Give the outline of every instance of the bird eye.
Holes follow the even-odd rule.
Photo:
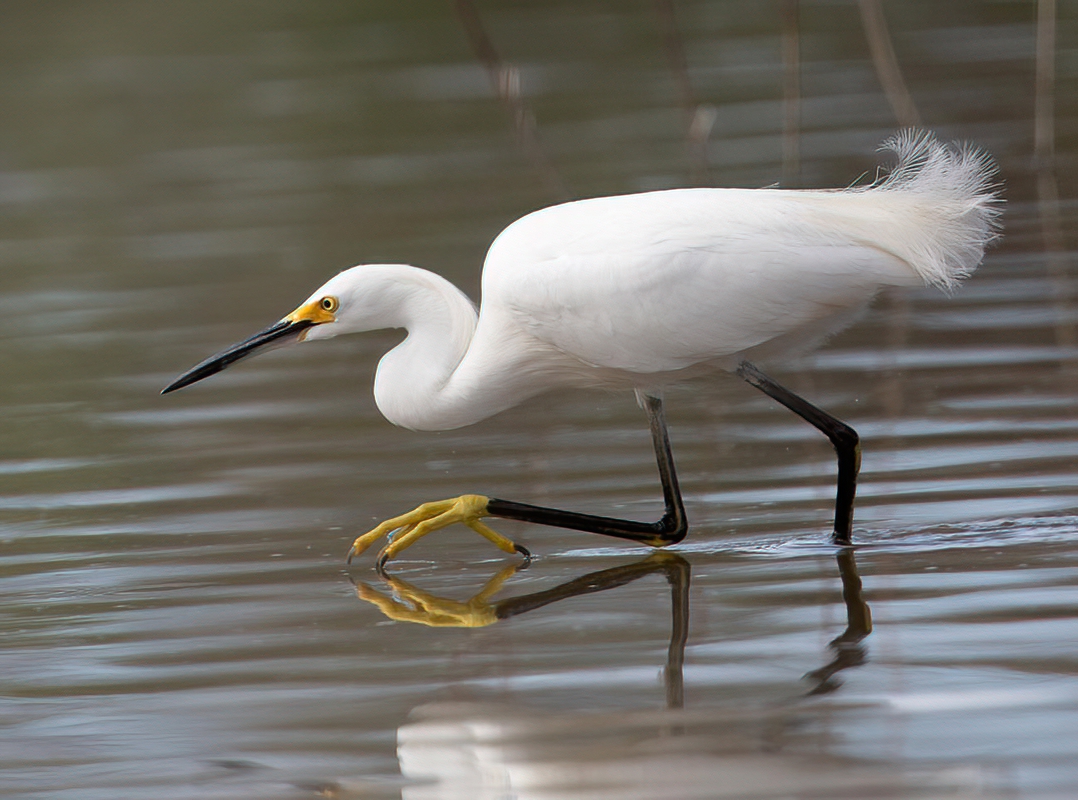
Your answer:
[[[321,299],[320,304],[321,308],[331,313],[336,311],[339,306],[339,302],[337,298],[333,296],[326,296]]]

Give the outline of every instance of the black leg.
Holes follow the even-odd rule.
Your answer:
[[[607,535],[639,542],[655,547],[675,544],[685,537],[688,527],[673,460],[661,398],[641,394],[644,409],[648,417],[666,506],[663,518],[654,524],[579,513],[490,498],[486,507],[487,513],[492,516]]]
[[[824,433],[834,446],[838,461],[838,472],[833,541],[838,544],[851,544],[853,507],[855,497],[857,476],[860,468],[861,454],[858,434],[853,428],[827,413],[775,382],[749,362],[742,362],[736,371],[739,376],[783,405]]]

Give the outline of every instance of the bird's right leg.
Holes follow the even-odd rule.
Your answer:
[[[752,364],[746,361],[737,366],[737,374],[749,383],[777,401],[811,424],[827,436],[836,451],[838,468],[833,540],[836,544],[847,545],[851,543],[853,512],[856,484],[861,462],[861,452],[858,434],[852,427],[805,400],[768,377]]]
[[[598,516],[473,495],[425,504],[402,516],[388,520],[355,540],[348,557],[349,561],[381,538],[396,533],[380,552],[377,562],[381,565],[427,534],[457,522],[465,524],[506,552],[529,556],[528,551],[482,523],[481,518],[491,516],[608,535],[657,547],[674,544],[682,540],[687,533],[688,525],[676,475],[661,399],[650,395],[641,395],[641,402],[649,421],[665,502],[665,513],[659,521],[652,523]]]

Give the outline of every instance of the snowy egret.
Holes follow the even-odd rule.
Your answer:
[[[989,157],[971,147],[943,144],[929,134],[906,131],[883,145],[897,155],[897,164],[885,178],[867,186],[837,190],[677,189],[567,202],[526,215],[506,228],[491,245],[483,269],[481,311],[457,288],[434,273],[407,265],[361,265],[338,273],[281,321],[197,365],[162,391],[171,392],[213,374],[269,346],[386,328],[404,328],[408,336],[380,360],[374,380],[375,403],[390,423],[415,430],[445,430],[473,424],[553,387],[614,387],[634,390],[649,422],[665,501],[665,515],[655,524],[611,518],[470,495],[429,503],[385,522],[355,540],[348,560],[384,536],[390,538],[378,557],[380,565],[432,531],[460,521],[507,552],[529,553],[480,521],[485,517],[500,517],[600,533],[657,546],[680,542],[688,528],[665,423],[661,393],[664,385],[708,372],[733,371],[825,433],[837,451],[838,469],[834,541],[849,544],[860,447],[855,430],[766,377],[752,362],[802,351],[845,325],[882,287],[932,284],[948,291],[977,267],[997,230],[998,200],[991,182],[995,170]]]

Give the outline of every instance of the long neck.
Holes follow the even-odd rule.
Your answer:
[[[472,340],[477,322],[476,310],[470,299],[448,281],[430,272],[410,267],[400,267],[392,290],[384,299],[389,307],[384,310],[393,317],[392,326],[407,329],[407,337],[380,360],[375,376],[374,395],[380,411],[393,424],[416,430],[437,430],[457,427],[473,422],[461,400],[447,395],[446,385],[465,355]]]

